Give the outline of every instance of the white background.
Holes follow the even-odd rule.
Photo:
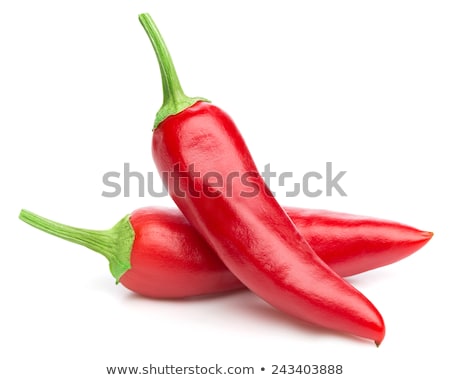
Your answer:
[[[448,129],[450,125],[450,5],[444,1],[318,1],[154,1],[82,0],[74,2],[17,0],[0,4],[0,36],[1,274],[1,379],[107,379],[106,366],[182,365],[264,366],[268,369],[257,377],[270,377],[271,364],[343,364],[343,379],[380,379],[389,376],[443,378],[448,370],[448,356],[443,353],[449,342],[448,319],[449,228]],[[87,228],[108,228],[130,211],[145,205],[172,205],[171,200],[137,196],[102,198],[104,172],[123,170],[124,161],[143,173],[155,171],[150,152],[153,119],[162,99],[158,68],[151,45],[136,16],[150,11],[169,46],[185,91],[192,96],[206,96],[233,116],[248,144],[260,169],[269,162],[276,171],[293,171],[297,182],[306,171],[323,171],[328,160],[337,171],[348,171],[340,183],[349,196],[286,198],[279,188],[280,203],[305,207],[330,209],[393,219],[436,233],[429,245],[402,262],[351,278],[351,282],[368,296],[384,316],[388,334],[379,349],[369,342],[305,326],[277,312],[247,292],[190,301],[157,301],[136,297],[120,285],[115,286],[104,257],[31,228],[16,218],[23,207],[64,223]]]

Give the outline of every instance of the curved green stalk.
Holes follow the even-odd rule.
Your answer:
[[[65,240],[82,245],[92,250],[101,254],[108,259],[110,270],[116,281],[118,283],[122,275],[131,268],[130,258],[132,246],[134,242],[135,234],[130,222],[128,215],[122,219],[114,226],[108,230],[92,230],[73,227],[52,221],[26,210],[22,210],[19,215],[19,219],[36,228]]]
[[[157,57],[161,73],[163,92],[163,104],[157,113],[154,125],[155,130],[163,120],[172,115],[178,114],[198,101],[209,101],[199,97],[189,97],[185,95],[180,84],[172,59],[163,39],[156,25],[149,14],[139,14],[139,20],[146,32],[151,42]]]

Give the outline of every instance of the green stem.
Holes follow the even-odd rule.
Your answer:
[[[156,129],[163,120],[169,116],[178,114],[198,101],[209,101],[203,98],[195,97],[194,98],[186,96],[182,88],[171,57],[166,45],[156,25],[149,14],[139,14],[139,20],[146,32],[151,42],[158,60],[161,74],[163,91],[163,104],[157,114],[155,120],[154,129]]]
[[[135,236],[134,231],[129,220],[129,215],[120,220],[115,226],[108,230],[93,230],[78,228],[55,222],[45,218],[26,210],[20,210],[19,219],[36,228],[43,231],[63,239],[86,247],[101,254],[108,259],[110,266],[110,271],[118,283],[122,275],[131,268],[130,259],[131,251]]]

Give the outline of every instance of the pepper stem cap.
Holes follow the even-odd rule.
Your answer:
[[[40,230],[63,239],[86,247],[101,254],[108,259],[110,271],[113,276],[116,280],[116,284],[119,283],[121,276],[131,268],[131,252],[135,237],[135,234],[128,215],[123,218],[114,226],[110,229],[106,230],[92,230],[73,227],[50,220],[24,209],[19,213],[19,219],[32,226]]]
[[[186,96],[182,88],[172,60],[171,56],[165,43],[154,21],[148,13],[139,14],[139,20],[147,34],[151,42],[159,64],[161,74],[163,91],[163,104],[157,113],[154,124],[154,130],[168,117],[179,113],[188,108],[198,101],[210,102],[207,99],[199,97],[190,97]]]

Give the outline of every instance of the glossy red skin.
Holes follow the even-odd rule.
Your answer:
[[[287,213],[313,249],[335,272],[344,277],[357,274],[394,263],[407,257],[425,245],[432,238],[433,233],[420,230],[404,224],[384,219],[332,211],[308,209],[303,209],[284,207]]]
[[[243,288],[244,286],[225,266],[210,246],[206,243],[178,210],[147,207],[135,211],[130,216],[130,222],[135,232],[135,238],[131,255],[131,268],[120,278],[120,282],[129,289],[144,296],[155,298],[178,298],[213,294]],[[289,216],[317,254],[342,277],[359,273],[393,263],[406,257],[419,249],[431,238],[432,234],[397,222],[324,210],[285,208]]]
[[[144,208],[135,211],[131,214],[129,219],[135,233],[135,238],[132,248],[130,262],[131,268],[121,276],[120,281],[128,289],[145,296],[155,298],[176,298],[196,296],[233,290],[244,287],[237,278],[229,272],[214,252],[195,230],[190,225],[186,219],[177,209]]]
[[[335,330],[367,338],[379,343],[383,340],[385,333],[384,322],[379,312],[365,296],[330,269],[315,253],[267,188],[263,179],[260,175],[243,139],[231,118],[216,106],[203,102],[197,102],[192,106],[163,120],[153,134],[153,158],[170,195],[189,222],[209,244],[228,268],[244,285],[276,308],[300,319]],[[212,197],[205,193],[212,190],[204,179],[205,173],[220,173],[222,178],[227,178],[230,172],[253,173],[252,188],[245,186],[239,181],[234,181],[229,196],[225,196],[223,188],[220,196]],[[191,163],[200,176],[189,175],[184,181],[177,181],[169,174],[174,172],[177,165],[182,173],[188,173]],[[242,191],[248,192],[255,188],[259,191],[255,197],[242,197]],[[179,187],[185,192],[184,197],[174,191]],[[189,188],[200,192],[195,196]]]

